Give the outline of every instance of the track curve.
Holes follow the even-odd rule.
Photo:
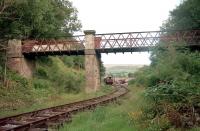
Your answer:
[[[127,92],[128,94],[128,89],[123,87],[124,86],[118,86],[115,91],[111,92],[113,93],[108,94],[98,97],[85,100],[67,104],[53,107],[40,110],[38,110],[31,112],[24,113],[13,116],[2,118],[0,118],[0,131],[22,131],[39,129],[46,128],[52,125],[55,125],[59,123],[63,123],[71,120],[72,115],[76,113],[84,110],[88,110],[93,109],[97,106],[100,105],[104,105],[111,102],[115,101],[118,98],[125,95]]]

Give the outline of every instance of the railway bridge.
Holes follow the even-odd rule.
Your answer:
[[[8,44],[8,48],[7,52],[8,62],[7,67],[17,72],[23,76],[31,79],[34,69],[34,60],[35,56],[41,56],[64,55],[85,55],[86,84],[86,92],[97,91],[100,87],[100,74],[99,70],[100,54],[103,53],[131,52],[149,51],[151,48],[155,47],[158,43],[163,42],[167,44],[172,44],[175,42],[186,43],[182,45],[194,48],[200,48],[200,30],[191,30],[157,31],[133,32],[119,33],[95,34],[95,30],[86,30],[83,35],[67,37],[65,39],[61,39],[55,40],[56,39],[20,40],[9,40]]]

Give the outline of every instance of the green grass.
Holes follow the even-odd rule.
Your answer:
[[[111,74],[118,77],[128,77],[129,72],[130,73],[133,73],[137,71],[138,69],[142,67],[142,65],[110,65],[112,66],[107,65],[106,70],[106,74]]]
[[[178,129],[173,127],[168,121],[165,115],[157,117],[156,117],[152,119],[147,118],[148,114],[150,113],[145,113],[145,110],[152,106],[153,106],[146,98],[145,100],[144,93],[145,89],[141,87],[136,87],[132,85],[130,88],[130,92],[125,96],[116,102],[117,103],[110,104],[106,106],[98,107],[93,111],[87,111],[74,115],[71,123],[67,123],[58,130],[61,131],[167,131],[165,130],[172,131],[182,131],[182,129]],[[199,131],[200,128],[196,127],[197,128],[189,129],[192,131]]]
[[[77,93],[78,94],[67,93],[69,94],[63,93],[56,93],[56,91],[54,88],[55,93],[51,93],[54,91],[50,91],[46,89],[44,89],[34,90],[32,95],[31,98],[34,99],[34,100],[28,103],[28,102],[19,101],[19,99],[17,99],[17,96],[13,97],[13,99],[11,100],[12,96],[8,96],[8,99],[1,100],[0,103],[2,104],[6,104],[6,101],[10,101],[11,105],[8,106],[10,107],[4,108],[0,108],[0,117],[3,117],[17,114],[31,111],[44,108],[51,107],[58,105],[60,105],[73,102],[82,100],[99,96],[106,94],[114,90],[112,88],[107,86],[103,86],[100,90],[94,93],[87,94],[83,92]],[[0,105],[0,106],[5,107],[5,105]],[[17,93],[17,95],[23,95],[18,93]],[[15,99],[17,100],[15,102]],[[15,90],[14,92],[16,93]],[[21,96],[24,97],[26,96]],[[12,95],[14,95],[13,93]]]
[[[33,79],[26,79],[13,72],[8,70],[7,78],[9,83],[7,87],[0,83],[0,117],[3,117],[31,111],[35,110],[64,104],[72,102],[99,96],[105,94],[109,93],[112,89],[108,87],[104,87],[99,91],[95,93],[88,94],[84,93],[85,91],[85,77],[84,73],[85,73],[83,69],[76,69],[76,67],[69,67],[62,61],[60,57],[43,57],[36,60],[36,68]]]
[[[131,116],[130,117],[130,113],[135,112],[140,112],[141,108],[144,104],[144,100],[142,99],[143,89],[144,88],[132,88],[130,93],[126,96],[114,104],[110,104],[109,106],[103,107],[99,107],[92,112],[90,111],[85,112],[81,113],[78,114],[73,117],[72,123],[68,124],[66,124],[59,130],[62,131],[131,131],[141,129],[143,129],[138,126],[138,124],[134,124],[134,123]]]
[[[8,86],[6,87],[0,82],[0,117],[12,115],[20,113],[34,110],[48,107],[62,104],[89,98],[90,97],[95,97],[95,95],[100,95],[102,91],[95,94],[88,95],[83,93],[84,91],[84,69],[77,70],[64,64],[62,60],[58,57],[47,57],[43,58],[37,59],[36,63],[36,67],[33,79],[26,79],[15,73],[9,70],[8,70],[7,74]],[[1,76],[3,74],[0,74],[0,78]]]

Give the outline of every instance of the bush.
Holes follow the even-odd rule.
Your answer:
[[[152,63],[149,67],[144,67],[139,71],[135,73],[136,78],[135,83],[145,86],[146,88],[145,94],[148,99],[155,103],[154,108],[148,109],[157,114],[159,112],[160,114],[169,112],[165,109],[167,104],[174,108],[175,112],[180,113],[182,108],[186,108],[188,110],[192,108],[196,113],[196,110],[200,109],[200,56],[200,52],[191,52],[188,50],[183,50],[176,46],[169,46],[169,48],[163,47],[166,50],[160,50],[160,47],[155,49],[151,55]],[[161,43],[161,49],[162,45]]]
[[[15,73],[8,70],[7,75],[7,79],[11,81],[13,81],[17,84],[14,85],[19,88],[23,87],[21,88],[27,88],[31,86],[29,82],[29,80],[25,79],[27,78],[22,77],[19,75]]]
[[[77,93],[82,89],[84,82],[84,72],[85,71],[81,70],[78,71],[73,68],[71,68],[67,67],[59,57],[41,57],[36,59],[36,71],[34,74],[34,78],[32,79],[27,79],[23,77],[18,74],[8,70],[7,75],[7,84],[5,88],[3,84],[0,84],[0,112],[4,112],[6,110],[16,110],[16,111],[21,107],[30,106],[31,104],[31,107],[47,100],[47,99],[51,99],[51,97],[60,96],[60,95],[64,95],[64,93]]]
[[[73,68],[68,68],[71,66],[66,63],[65,62],[70,59],[73,60],[74,60],[74,58],[66,57],[61,58],[59,57],[48,57],[48,59],[45,58],[41,58],[37,61],[37,65],[36,78],[37,78],[41,79],[35,83],[35,87],[38,88],[45,88],[45,86],[50,86],[56,88],[61,92],[72,92],[76,93],[80,91],[84,83],[84,76],[82,71],[78,71]],[[50,84],[43,84],[46,82],[48,82],[48,80]],[[44,59],[45,62],[43,62],[43,59]],[[47,62],[48,64],[48,65],[46,64]]]
[[[74,62],[73,57],[67,56],[65,56],[61,58],[65,65],[69,67],[74,67]]]
[[[38,89],[47,88],[51,87],[51,83],[50,85],[49,81],[42,79],[35,79],[33,82],[33,84],[34,88]]]
[[[46,69],[42,67],[38,67],[36,71],[36,75],[40,78],[48,78],[48,74],[46,70],[44,70]]]

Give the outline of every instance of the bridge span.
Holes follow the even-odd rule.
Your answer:
[[[162,42],[166,44],[170,44],[179,43],[185,46],[193,48],[200,48],[200,30],[190,30],[168,31],[153,31],[139,32],[117,33],[97,34],[92,30],[87,30],[89,31],[84,31],[85,35],[68,37],[64,39],[57,39],[59,40],[51,39],[29,40],[10,40],[8,43],[8,48],[7,52],[8,62],[7,66],[11,69],[17,72],[23,76],[29,78],[33,76],[33,72],[35,67],[34,60],[35,56],[63,55],[85,55],[86,85],[86,89],[85,87],[86,92],[97,91],[100,87],[100,73],[99,69],[100,61],[100,53],[107,53],[128,52],[149,51],[153,47]]]
[[[170,43],[177,42],[181,42],[185,43],[189,46],[200,46],[200,30],[181,30],[177,31],[152,31],[138,32],[116,33],[98,34],[94,34],[95,47],[94,48],[96,52],[101,53],[109,53],[126,52],[130,52],[149,51],[149,49],[155,46],[160,42]],[[53,39],[30,40],[26,40],[22,41],[23,45],[22,47],[22,51],[24,55],[84,55],[85,53],[85,47],[86,43],[85,39],[85,35],[79,35],[81,36],[77,36],[67,37],[64,39],[57,40]]]

